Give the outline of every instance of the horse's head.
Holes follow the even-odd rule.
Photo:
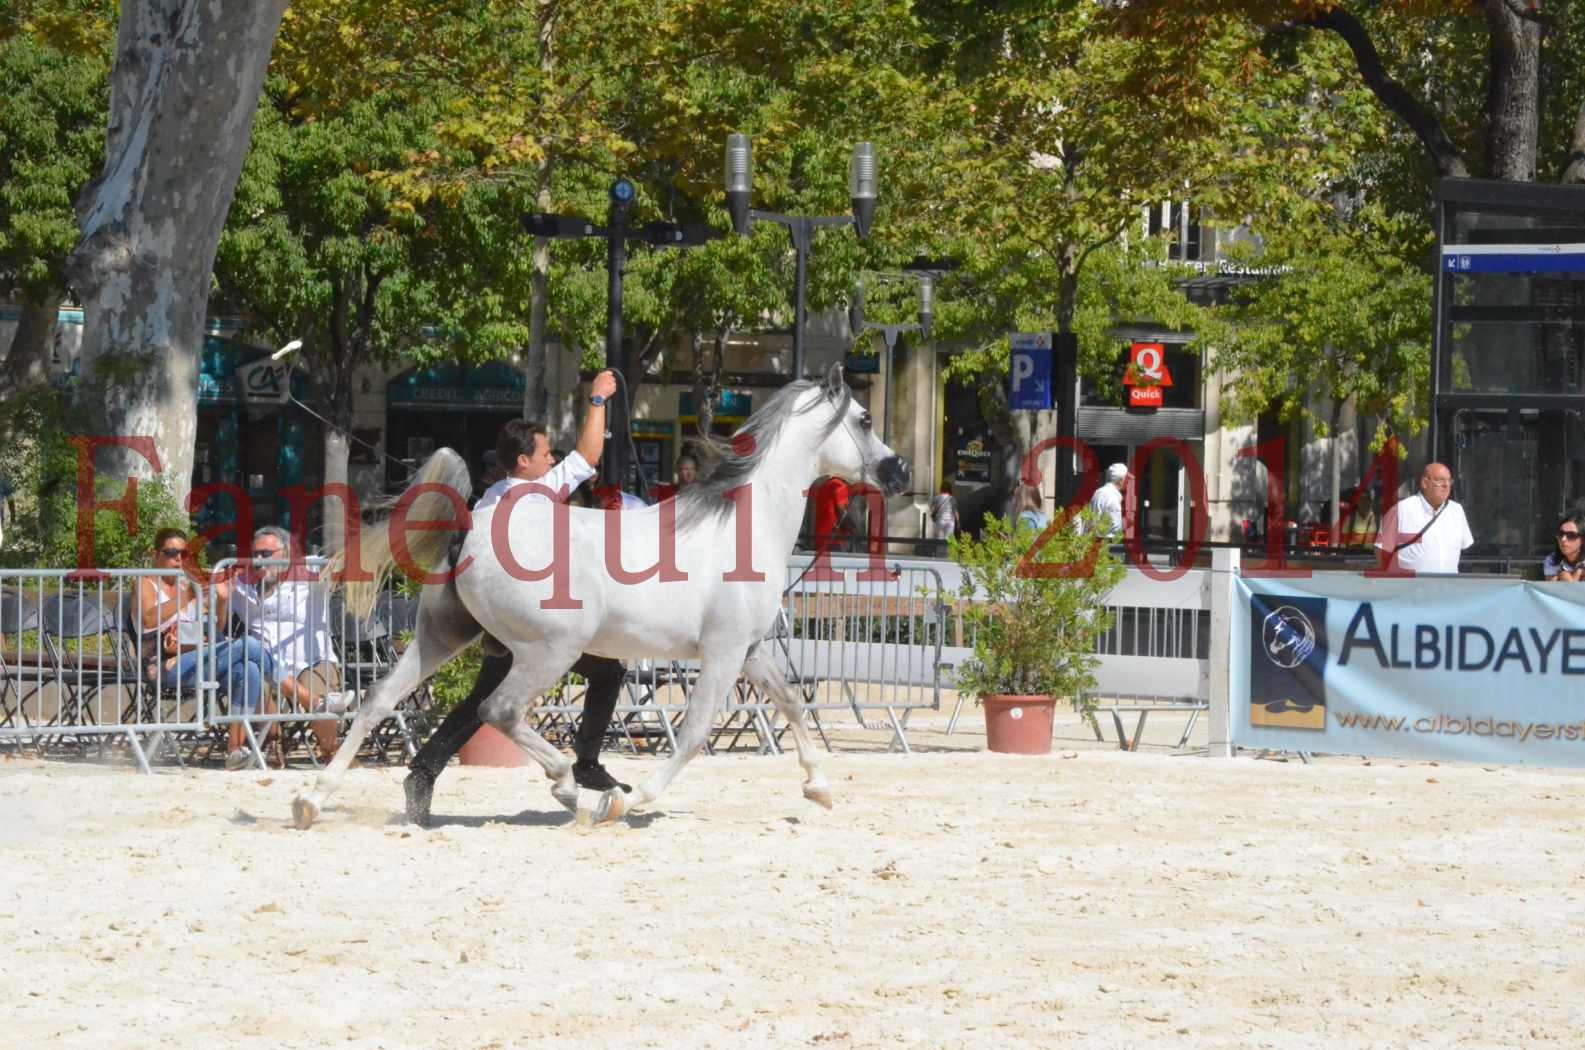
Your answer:
[[[836,364],[831,367],[821,393],[841,418],[834,419],[825,439],[816,451],[819,474],[837,477],[845,481],[875,484],[888,497],[907,491],[911,477],[911,466],[875,435],[870,413],[854,400],[844,380],[841,365]]]

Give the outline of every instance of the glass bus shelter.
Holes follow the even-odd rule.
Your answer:
[[[1443,179],[1434,187],[1440,268],[1434,298],[1431,447],[1454,472],[1456,497],[1465,507],[1476,542],[1471,554],[1532,555],[1552,551],[1555,525],[1568,510],[1585,509],[1585,245],[1585,188],[1472,179]]]

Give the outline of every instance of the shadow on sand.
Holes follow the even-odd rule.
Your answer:
[[[468,828],[479,828],[491,824],[498,824],[523,827],[549,828],[571,826],[574,822],[574,816],[563,809],[549,810],[526,810],[514,815],[471,816],[463,815],[432,815],[429,830],[451,827]],[[622,822],[635,829],[646,829],[656,820],[665,818],[664,812],[642,812],[626,816]],[[393,826],[407,826],[408,822],[404,814],[394,814],[388,823]]]

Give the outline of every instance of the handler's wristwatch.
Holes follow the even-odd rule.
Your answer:
[[[602,395],[592,395],[589,399],[589,405],[596,407],[603,407],[608,399]]]

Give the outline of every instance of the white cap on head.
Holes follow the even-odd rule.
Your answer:
[[[1114,463],[1107,468],[1106,477],[1109,482],[1115,482],[1120,481],[1128,476],[1128,469],[1126,465],[1122,463]]]

